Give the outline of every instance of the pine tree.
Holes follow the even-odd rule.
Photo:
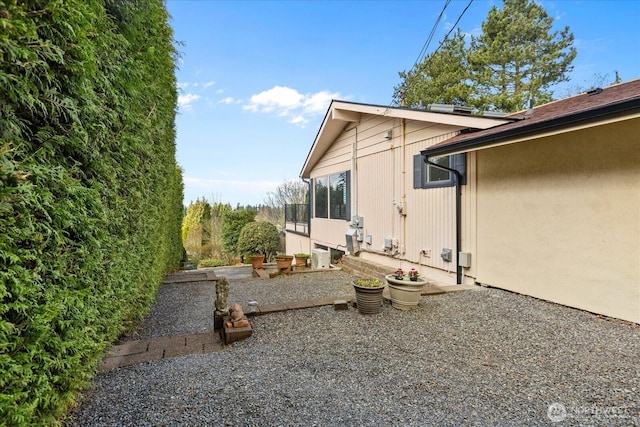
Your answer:
[[[568,80],[568,74],[572,69],[571,63],[577,55],[573,46],[574,37],[567,26],[560,32],[551,32],[553,20],[541,6],[530,0],[504,0],[503,9],[492,8],[482,26],[482,34],[477,38],[472,39],[469,58],[473,71],[473,79],[478,85],[482,103],[486,109],[494,109],[512,112],[552,100],[551,85]]]
[[[394,88],[394,103],[412,107],[434,103],[462,105],[473,105],[473,86],[470,83],[471,74],[469,70],[464,36],[459,29],[452,38],[446,39],[436,51],[426,57],[417,67],[412,70],[398,73],[404,82]]]
[[[482,35],[471,39],[470,46],[466,47],[464,35],[459,31],[451,38],[444,41],[439,48],[414,69],[399,74],[403,82],[394,88],[394,103],[411,107],[436,103],[473,106],[481,110],[498,110],[512,112],[527,108],[531,103],[536,104],[552,101],[551,85],[569,80],[567,75],[572,69],[571,63],[577,55],[573,43],[574,37],[567,26],[562,31],[551,32],[553,20],[541,6],[530,0],[505,0],[502,9],[492,8],[482,26]]]

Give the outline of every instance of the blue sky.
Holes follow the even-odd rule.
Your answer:
[[[210,1],[166,0],[181,57],[176,74],[180,92],[177,126],[177,159],[184,170],[185,204],[200,197],[216,202],[246,205],[262,203],[268,193],[287,179],[297,179],[331,99],[386,105],[391,104],[394,86],[400,82],[397,72],[410,69],[418,57],[446,1]],[[608,75],[607,82],[613,81],[616,69],[624,82],[640,77],[640,0],[594,1],[538,1],[555,20],[555,30],[570,26],[578,53],[571,76],[572,81],[556,88],[557,97],[562,97],[575,85],[590,86],[595,74]],[[475,0],[457,25],[464,33],[478,35],[491,5],[502,6],[502,1]],[[454,1],[449,4],[427,51],[433,51],[459,17],[469,1]]]

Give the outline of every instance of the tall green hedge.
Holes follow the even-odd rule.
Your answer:
[[[163,0],[0,0],[0,425],[56,425],[92,374],[109,343],[149,308],[164,274],[178,266],[181,256],[182,174],[175,161],[175,113],[177,96],[174,70],[176,54]]]

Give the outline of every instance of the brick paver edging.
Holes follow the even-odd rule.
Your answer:
[[[203,333],[165,337],[143,340],[132,340],[113,346],[100,365],[98,370],[109,370],[121,367],[129,366],[151,361],[198,353],[208,353],[222,350],[225,346],[220,337],[219,331]],[[263,315],[285,311],[331,305],[335,302],[335,298],[324,298],[322,299],[258,306],[255,315]]]
[[[154,339],[129,341],[112,347],[109,353],[103,360],[98,370],[110,370],[115,368],[134,365],[150,361],[197,353],[208,353],[221,350],[224,347],[217,332],[204,333],[164,337]]]
[[[137,340],[129,341],[113,346],[100,365],[98,370],[109,370],[121,367],[134,365],[155,360],[164,359],[196,353],[208,353],[222,350],[225,346],[221,339],[219,331],[211,332],[158,338],[145,340]],[[288,302],[277,304],[257,305],[255,315],[262,315],[293,310],[332,305],[338,301],[334,298],[322,298],[322,299]],[[434,295],[447,292],[438,286],[430,284],[422,291],[422,295]],[[385,288],[384,298],[389,302],[388,289]],[[347,304],[352,304],[352,299],[346,299]]]

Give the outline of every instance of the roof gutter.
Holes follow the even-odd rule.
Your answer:
[[[528,126],[515,127],[511,129],[507,129],[502,132],[472,138],[472,134],[466,139],[448,144],[437,145],[422,151],[423,155],[432,157],[446,155],[456,152],[462,152],[471,151],[510,140],[518,137],[522,137],[544,131],[557,129],[574,125],[584,122],[599,119],[610,118],[623,115],[636,109],[640,108],[640,96],[606,105],[600,108],[582,111],[554,119],[544,121],[536,122]]]

